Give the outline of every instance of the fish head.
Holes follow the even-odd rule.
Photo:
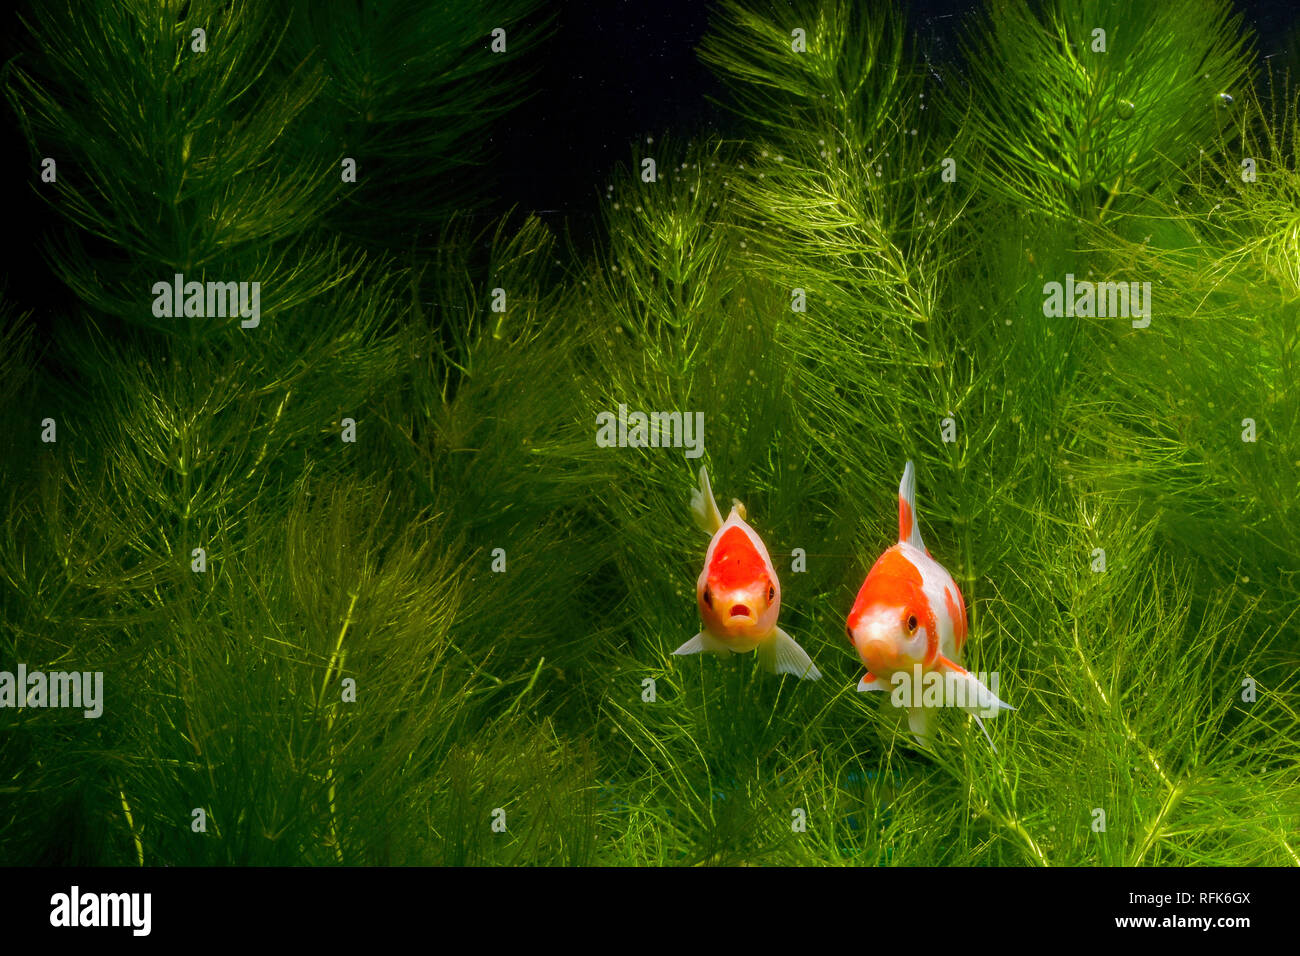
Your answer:
[[[780,606],[780,584],[765,548],[755,532],[733,511],[732,515],[719,530],[711,543],[704,568],[697,582],[697,601],[702,621],[711,633],[720,638],[765,636],[775,628]]]
[[[915,664],[930,665],[938,652],[937,621],[923,590],[920,571],[896,548],[892,548],[880,559],[867,576],[847,620],[847,635],[870,672],[880,678],[898,671],[909,671]]]

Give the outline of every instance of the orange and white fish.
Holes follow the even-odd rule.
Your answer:
[[[972,714],[992,746],[979,714],[994,716],[999,708],[1012,709],[996,697],[996,674],[993,691],[959,665],[967,633],[967,619],[962,594],[948,572],[931,557],[922,540],[916,516],[914,467],[908,460],[899,488],[899,543],[886,550],[869,571],[847,619],[847,634],[868,670],[857,687],[858,691],[891,691],[895,706],[905,706],[910,730],[921,743],[929,741],[937,706],[958,706]]]
[[[696,523],[712,537],[697,584],[697,602],[704,629],[672,653],[679,656],[707,651],[723,656],[757,650],[761,664],[772,673],[786,673],[813,680],[822,676],[805,651],[777,625],[781,599],[781,587],[774,566],[762,541],[746,520],[745,506],[736,500],[728,518],[724,522],[712,492],[705,467],[699,472],[700,488],[692,492],[691,507]]]

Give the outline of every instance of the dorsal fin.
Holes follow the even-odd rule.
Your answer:
[[[899,543],[907,543],[925,552],[925,550],[916,516],[915,489],[915,472],[913,464],[909,459],[906,464],[899,488]]]
[[[692,491],[691,508],[695,523],[710,536],[714,535],[723,524],[723,519],[715,500],[707,474],[706,468],[702,466],[699,473],[700,487]]]

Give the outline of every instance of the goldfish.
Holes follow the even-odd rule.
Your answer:
[[[915,504],[915,469],[908,460],[899,487],[899,542],[886,550],[869,571],[847,618],[847,635],[868,670],[856,688],[859,692],[892,691],[894,705],[905,707],[911,734],[922,744],[930,742],[937,706],[959,706],[972,715],[993,747],[979,712],[992,717],[1001,709],[1013,710],[980,680],[960,666],[968,628],[964,599],[954,579],[931,555],[921,539]]]
[[[822,676],[807,653],[777,623],[781,605],[781,585],[763,540],[746,521],[747,513],[743,504],[735,499],[729,517],[724,521],[712,492],[705,467],[699,471],[700,487],[692,491],[691,510],[696,523],[712,536],[696,586],[697,604],[703,626],[701,632],[674,651],[673,655],[687,655],[707,651],[723,656],[756,651],[763,666],[772,673],[792,674],[807,679],[818,679]]]

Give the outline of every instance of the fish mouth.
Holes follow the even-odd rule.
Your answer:
[[[860,645],[860,656],[875,675],[880,676],[895,669],[899,662],[896,650],[890,642],[876,639],[869,639]]]
[[[756,622],[756,618],[748,606],[743,604],[736,604],[731,607],[726,623],[728,626],[740,625],[752,625]]]

